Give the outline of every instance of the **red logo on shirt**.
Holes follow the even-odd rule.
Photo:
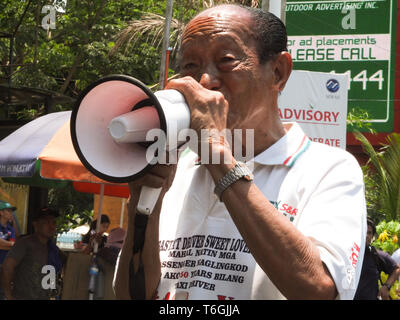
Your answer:
[[[352,252],[350,257],[350,261],[351,261],[353,267],[355,268],[358,260],[360,250],[359,246],[355,243],[354,242],[351,252]]]
[[[287,203],[282,203],[284,204],[280,205],[280,201],[278,202],[272,202],[272,203],[275,207],[277,209],[292,222],[297,215],[298,211],[298,209],[294,207]]]

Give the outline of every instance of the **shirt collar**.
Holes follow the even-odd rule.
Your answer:
[[[254,158],[254,162],[265,165],[284,165],[290,167],[292,167],[296,161],[301,155],[308,148],[310,144],[310,140],[296,122],[291,123],[287,123],[292,125],[283,137],[282,137],[267,149],[263,152],[259,154]]]

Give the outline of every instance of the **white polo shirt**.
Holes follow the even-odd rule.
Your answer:
[[[310,141],[298,125],[294,122],[286,135],[262,153],[254,158],[253,172],[255,177],[254,182],[272,204],[306,236],[311,238],[319,250],[321,259],[329,270],[335,282],[340,299],[352,299],[355,293],[360,275],[366,236],[366,207],[362,172],[355,158],[347,151]],[[174,182],[164,199],[160,219],[160,230],[159,239],[162,274],[157,292],[157,299],[281,299],[285,298],[256,263],[230,216],[224,204],[218,200],[213,191],[215,186],[213,179],[205,167],[195,164],[198,155],[191,153],[180,159]]]

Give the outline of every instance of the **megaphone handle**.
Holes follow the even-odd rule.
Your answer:
[[[162,188],[153,188],[145,186],[142,186],[137,207],[137,211],[142,214],[149,215],[153,212],[155,206],[161,192]]]
[[[144,300],[146,296],[145,279],[144,267],[141,253],[139,256],[139,267],[136,273],[135,272],[133,255],[141,252],[144,245],[146,229],[149,215],[152,213],[159,197],[162,188],[154,188],[142,186],[137,207],[137,213],[135,217],[134,228],[134,238],[133,253],[129,265],[129,288],[131,299],[135,299]]]

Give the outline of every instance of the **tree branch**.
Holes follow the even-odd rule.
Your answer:
[[[71,68],[60,90],[60,93],[64,94],[73,76],[77,69],[79,64],[81,61],[83,55],[83,51],[81,50],[75,57],[75,59]],[[88,19],[87,32],[89,32],[96,23],[99,17],[107,2],[107,0],[103,0],[93,19],[90,22],[90,18]]]

